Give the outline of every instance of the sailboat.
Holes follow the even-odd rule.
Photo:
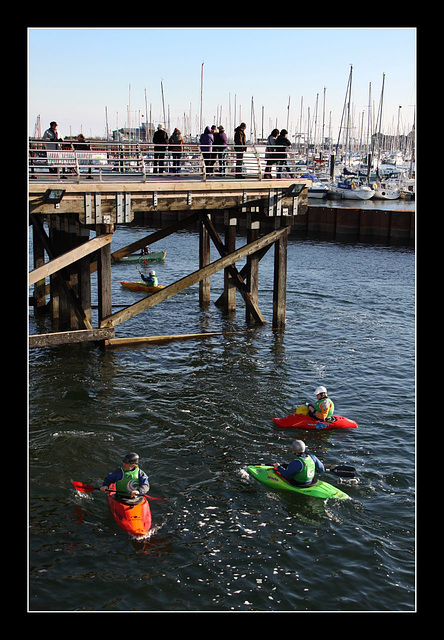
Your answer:
[[[337,181],[330,184],[330,194],[337,195],[345,199],[366,200],[373,198],[375,194],[374,190],[368,186],[360,184],[356,177],[347,177],[341,176]]]
[[[374,192],[374,199],[394,200],[399,198],[401,192],[399,188],[395,183],[385,182],[377,182],[372,185]]]

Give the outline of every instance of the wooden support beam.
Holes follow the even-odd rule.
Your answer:
[[[71,343],[92,342],[107,340],[114,337],[114,328],[98,328],[100,329],[65,331],[46,334],[29,335],[29,348],[33,348]]]
[[[199,268],[202,268],[210,264],[210,239],[208,231],[203,222],[201,221],[199,228]],[[199,282],[199,302],[201,306],[207,306],[210,302],[210,278],[205,278]],[[207,219],[209,219],[209,215],[207,214]]]
[[[273,304],[273,318],[272,325],[273,329],[281,329],[285,327],[286,319],[286,292],[287,270],[287,256],[288,234],[284,234],[275,242],[274,271]],[[289,231],[291,227],[282,227]]]
[[[114,327],[123,322],[173,296],[176,294],[210,276],[224,268],[274,242],[284,235],[287,236],[290,230],[290,227],[285,227],[273,231],[250,244],[245,245],[234,252],[189,275],[157,292],[118,312],[102,320],[100,327]],[[250,294],[245,293],[246,297]]]
[[[238,276],[233,274],[232,269],[236,267],[233,265],[229,265],[224,271],[224,277],[225,309],[227,313],[233,313],[236,308],[236,289],[235,280]],[[227,254],[235,252],[236,242],[236,234],[237,218],[230,217],[228,211],[225,216],[225,247]],[[243,281],[240,283],[243,289]]]
[[[258,299],[259,259],[256,254],[254,254],[247,257],[246,268],[246,288],[257,305]],[[247,242],[250,243],[256,240],[259,236],[259,231],[260,225],[259,221],[251,221],[251,214],[247,214]],[[252,317],[248,308],[246,308],[246,322],[248,323],[252,321]]]
[[[112,295],[111,272],[111,249],[109,243],[100,249],[98,256],[98,314],[99,326],[103,318],[112,314]]]
[[[113,338],[107,341],[107,347],[134,346],[140,345],[161,344],[170,343],[168,342],[192,339],[203,339],[211,337],[220,336],[243,334],[250,330],[245,331],[221,332],[208,332],[193,334],[179,334],[160,336],[149,336],[120,338]]]
[[[39,278],[29,285],[34,284],[34,306],[36,314],[46,308],[46,291],[45,280],[44,278],[40,279]],[[40,267],[45,264],[44,245],[37,230],[33,225],[32,229],[33,233],[33,243],[34,267],[38,269]]]
[[[251,255],[253,257],[259,262],[264,257],[271,247],[273,245],[269,245],[262,248],[262,249]],[[242,283],[247,277],[248,273],[248,266],[246,263],[238,273],[242,279]],[[224,302],[223,299],[225,294],[223,292],[215,302],[215,306],[223,306]],[[248,256],[247,259],[248,261]]]
[[[111,243],[113,234],[106,234],[98,236],[79,246],[53,259],[41,266],[35,269],[29,273],[29,286],[51,275],[86,256],[94,252],[107,244]]]
[[[230,275],[233,284],[239,291],[244,300],[251,317],[259,324],[265,324],[265,320],[258,307],[257,302],[249,292],[244,284],[244,278],[237,269],[234,264],[229,264],[226,268]],[[209,232],[211,238],[221,256],[224,257],[230,254],[226,245],[223,244],[212,221],[207,219],[203,221]],[[224,281],[224,292],[216,302],[217,306],[225,307],[228,310],[233,310],[233,303],[229,306],[227,298],[227,286]],[[264,246],[262,250],[266,248]]]

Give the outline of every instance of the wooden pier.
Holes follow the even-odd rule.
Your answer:
[[[295,216],[306,211],[308,180],[251,178],[247,175],[242,179],[195,180],[166,177],[156,180],[152,174],[149,180],[132,179],[131,175],[90,182],[57,178],[49,179],[47,174],[29,182],[29,218],[33,234],[34,269],[29,273],[29,285],[34,287],[31,302],[36,314],[47,312],[51,314],[54,333],[29,336],[29,347],[37,347],[78,342],[97,342],[108,347],[123,344],[125,339],[115,337],[115,327],[199,282],[199,303],[206,306],[210,301],[210,277],[218,271],[224,270],[224,292],[215,304],[227,311],[235,311],[237,291],[245,303],[247,325],[262,325],[266,322],[258,304],[258,268],[260,260],[270,248],[274,246],[273,329],[282,329],[285,325],[286,307],[287,239]],[[195,271],[164,288],[121,310],[113,312],[111,284],[111,270],[113,262],[182,229],[198,227],[200,242]],[[178,211],[178,220],[117,251],[112,252],[112,239],[116,225],[132,223],[135,213],[151,214]],[[91,273],[97,271],[98,303],[98,327],[93,328],[91,317]],[[240,219],[247,232],[246,245],[235,247],[236,230]],[[223,214],[224,234],[220,237],[212,218],[215,213]],[[159,342],[163,336],[147,336],[132,340]],[[211,242],[219,254],[218,259],[210,263],[210,248]],[[246,257],[246,264],[239,272],[236,262]],[[262,232],[266,220],[268,230],[272,220],[272,231]],[[176,338],[193,337],[187,333]],[[175,336],[164,336],[165,340],[171,340]]]

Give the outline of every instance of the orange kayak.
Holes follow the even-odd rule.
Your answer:
[[[154,293],[161,290],[161,289],[165,288],[164,285],[152,286],[146,284],[142,282],[126,282],[124,281],[120,283],[122,287],[134,291],[144,291],[150,293]]]
[[[114,493],[108,493],[107,497],[110,510],[117,524],[125,531],[131,535],[136,537],[145,536],[149,531],[151,527],[151,513],[147,498],[142,498],[138,504],[130,505],[123,503],[116,499]],[[115,485],[110,485],[110,489],[115,489]]]

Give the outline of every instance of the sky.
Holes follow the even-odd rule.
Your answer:
[[[310,121],[312,134],[316,119],[318,136],[322,129],[336,139],[340,128],[347,88],[351,71],[351,92],[350,111],[356,136],[362,127],[366,136],[370,116],[374,125],[380,105],[384,77],[382,133],[409,133],[414,122],[416,97],[416,27],[332,28],[252,28],[246,27],[228,28],[113,28],[29,27],[28,32],[28,134],[34,135],[36,120],[40,116],[42,134],[55,119],[61,136],[76,135],[82,131],[87,138],[105,136],[107,120],[109,131],[128,125],[128,111],[133,126],[150,114],[153,125],[170,123],[170,129],[177,127],[185,133],[199,134],[202,90],[202,125],[222,124],[231,131],[243,120],[247,125],[247,137],[255,128],[257,136],[268,136],[272,128],[289,128],[290,138],[301,129],[306,132]]]

